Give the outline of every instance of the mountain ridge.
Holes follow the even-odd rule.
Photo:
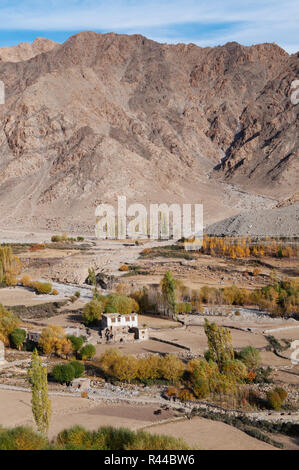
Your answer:
[[[288,94],[293,65],[297,71],[298,57],[289,55],[275,44],[244,46],[234,43],[214,48],[201,48],[192,44],[159,44],[140,35],[127,36],[107,33],[82,32],[71,37],[62,45],[53,45],[49,50],[19,62],[0,62],[0,78],[6,85],[6,105],[0,108],[0,223],[8,226],[26,224],[46,229],[72,229],[76,225],[91,230],[95,207],[98,203],[116,201],[117,195],[124,194],[132,201],[145,202],[203,202],[208,220],[213,222],[223,215],[229,216],[260,204],[270,207],[274,198],[278,201],[294,193],[298,181],[294,177],[289,188],[283,179],[274,181],[266,173],[278,166],[280,152],[275,158],[272,168],[268,165],[256,185],[247,173],[239,175],[238,167],[229,173],[227,167],[230,160],[237,163],[242,154],[244,145],[236,136],[240,131],[252,133],[251,115],[255,112],[255,104],[268,85],[284,76],[284,88],[277,87]],[[295,110],[287,106],[285,129],[292,128],[291,136],[294,140]],[[281,170],[282,175],[290,173],[288,161]],[[241,195],[244,187],[248,194]],[[260,107],[265,108],[266,104],[262,101]]]

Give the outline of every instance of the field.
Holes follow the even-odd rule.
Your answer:
[[[269,342],[266,337],[270,335],[280,341],[287,340],[290,344],[299,338],[299,322],[294,318],[274,317],[252,305],[220,305],[204,304],[202,313],[179,315],[175,318],[159,316],[145,312],[139,315],[139,325],[149,330],[149,339],[145,341],[106,343],[95,326],[85,327],[82,321],[82,309],[92,298],[92,287],[85,284],[89,268],[114,276],[111,291],[129,294],[140,288],[158,288],[166,271],[170,270],[189,290],[206,286],[221,289],[232,285],[252,291],[268,285],[274,272],[281,279],[287,276],[295,283],[298,279],[298,258],[278,258],[266,256],[237,259],[187,252],[169,245],[169,241],[163,242],[149,242],[143,239],[138,246],[132,241],[97,241],[88,237],[83,242],[55,244],[50,242],[50,234],[40,234],[30,238],[29,234],[7,234],[6,242],[13,242],[13,251],[20,259],[23,265],[22,275],[27,274],[35,280],[50,281],[59,294],[55,295],[39,295],[32,288],[21,286],[0,288],[0,302],[16,313],[22,321],[21,326],[30,331],[38,331],[47,326],[52,325],[64,328],[76,327],[97,349],[92,363],[86,362],[86,376],[94,382],[85,398],[81,398],[80,394],[66,386],[48,382],[53,406],[53,415],[50,430],[50,437],[55,436],[62,429],[78,423],[92,430],[101,425],[124,426],[134,430],[145,427],[151,432],[165,433],[177,437],[183,437],[191,446],[207,449],[274,449],[273,445],[254,438],[223,422],[197,417],[188,419],[184,416],[190,412],[188,405],[181,403],[185,413],[178,412],[178,407],[169,402],[168,410],[164,410],[161,395],[164,385],[144,387],[135,384],[126,388],[128,384],[106,389],[104,377],[91,365],[97,363],[99,356],[114,347],[124,354],[141,358],[156,354],[162,357],[168,354],[177,356],[185,362],[192,358],[202,358],[208,347],[204,326],[205,317],[231,332],[233,349],[237,352],[247,346],[252,346],[260,352],[262,367],[271,367],[273,384],[286,387],[295,408],[289,412],[269,414],[265,410],[260,413],[268,419],[298,420],[298,409],[299,365],[290,361],[292,350],[289,346],[279,354],[269,347]],[[30,358],[30,352],[7,348],[5,354],[7,362],[0,372],[0,424],[4,426],[23,424],[33,424],[26,371]],[[299,448],[297,440],[280,434],[277,441],[284,442],[285,448]],[[67,361],[56,356],[42,358],[50,371],[54,365]],[[119,271],[119,266],[128,265],[127,271]],[[98,287],[100,294],[104,295],[110,292]],[[40,248],[32,249],[33,244],[43,244]],[[79,290],[80,298],[73,296]],[[8,390],[7,386],[19,388]],[[158,407],[160,414],[154,414]]]

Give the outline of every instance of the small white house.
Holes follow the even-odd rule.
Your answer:
[[[122,315],[117,313],[107,313],[102,315],[102,329],[111,328],[124,327],[133,328],[137,328],[138,326],[138,314],[134,313],[126,315]]]
[[[40,332],[32,331],[30,333],[29,331],[27,336],[28,340],[29,340],[33,342],[38,343],[40,338],[41,334]]]

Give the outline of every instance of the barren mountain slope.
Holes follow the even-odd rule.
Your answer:
[[[299,155],[299,122],[298,117],[299,107],[291,102],[290,95],[290,85],[299,75],[299,53],[292,56],[275,79],[269,81],[255,101],[249,102],[240,119],[240,130],[228,151],[219,172],[226,175],[227,180],[239,183],[246,187],[253,186],[261,188],[267,193],[273,194],[273,188],[278,191],[280,195],[290,195],[290,189],[298,189],[299,183],[298,161]]]
[[[28,60],[33,57],[42,53],[47,52],[51,50],[59,44],[45,38],[37,38],[32,44],[26,43],[20,43],[19,45],[11,47],[4,47],[0,48],[0,62],[18,62]]]
[[[84,32],[70,38],[66,43],[26,61],[0,64],[0,79],[6,83],[6,105],[0,107],[0,222],[3,226],[48,229],[83,230],[92,229],[94,222],[94,208],[100,202],[113,202],[118,195],[126,195],[131,202],[203,202],[207,223],[249,208],[273,206],[275,200],[242,192],[228,184],[213,179],[213,170],[227,151],[240,128],[239,117],[244,115],[248,106],[256,102],[266,86],[291,67],[296,57],[290,56],[273,43],[247,47],[232,43],[220,47],[203,49],[191,44],[168,45],[156,43],[138,35],[132,36]],[[285,194],[285,187],[272,190],[272,181],[269,177],[269,194],[278,199],[281,190]],[[295,193],[291,186],[288,194]]]

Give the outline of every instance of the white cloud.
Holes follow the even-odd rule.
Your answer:
[[[281,45],[290,48],[292,53],[297,47],[299,13],[298,0],[248,0],[243,4],[238,0],[204,0],[117,0],[108,3],[107,0],[67,0],[63,2],[56,0],[39,1],[31,0],[16,0],[6,1],[2,0],[0,6],[0,30],[72,31],[87,29],[145,34],[152,38],[164,42],[193,42],[203,45],[210,45],[221,44],[233,40],[246,44],[275,41]],[[198,23],[198,37],[190,36],[187,29],[190,23]],[[201,25],[210,27],[206,38],[201,36]],[[227,24],[224,33],[216,27],[222,24]],[[168,27],[172,27],[171,37],[166,36]],[[177,25],[181,25],[176,37],[174,33]]]

